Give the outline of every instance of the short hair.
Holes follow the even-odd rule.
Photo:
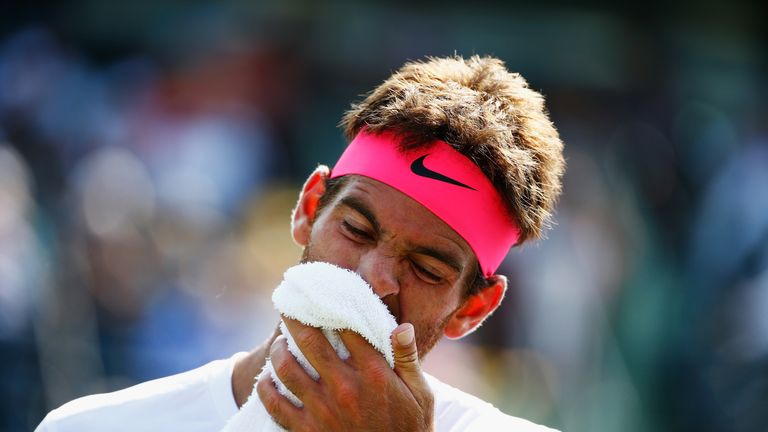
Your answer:
[[[352,140],[362,128],[371,132],[392,131],[402,136],[404,148],[416,148],[436,139],[444,141],[476,163],[500,193],[509,211],[521,230],[518,246],[528,240],[540,238],[545,228],[549,226],[554,205],[561,191],[561,179],[565,164],[562,153],[563,144],[545,109],[543,96],[528,87],[526,80],[516,73],[509,72],[502,61],[496,58],[474,56],[468,59],[455,56],[408,62],[344,114],[340,124],[348,140]]]

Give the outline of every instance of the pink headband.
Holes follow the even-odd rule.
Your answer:
[[[511,247],[517,242],[520,232],[503,203],[499,194],[477,165],[443,141],[437,140],[423,148],[405,152],[399,150],[400,139],[393,132],[372,133],[362,130],[351,142],[332,170],[331,179],[352,173],[362,175],[382,182],[400,191],[423,205],[451,227],[469,244],[476,256],[485,277],[493,275]]]

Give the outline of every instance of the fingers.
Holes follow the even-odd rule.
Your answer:
[[[285,387],[289,390],[300,400],[304,400],[306,395],[309,393],[317,391],[317,384],[307,373],[301,365],[289,351],[286,337],[282,335],[275,340],[270,349],[270,359],[275,373]]]
[[[296,422],[301,422],[305,412],[292,404],[289,400],[279,393],[267,371],[265,370],[260,374],[256,387],[257,393],[265,409],[274,420],[285,429],[290,429],[290,426]]]
[[[390,369],[381,353],[375,348],[363,337],[357,333],[349,330],[338,331],[338,334],[350,354],[350,358],[347,362],[357,367],[362,367],[366,368],[375,367],[382,367]]]
[[[391,336],[393,346],[395,362],[395,371],[418,400],[424,399],[427,395],[431,395],[431,392],[421,370],[415,338],[415,331],[413,325],[409,323],[403,323],[394,329]]]
[[[326,374],[332,373],[335,368],[343,367],[344,363],[339,358],[335,351],[323,334],[321,330],[305,325],[298,321],[283,316],[282,318],[292,337],[298,347],[306,359],[318,373],[322,377]]]
[[[392,333],[392,340],[395,357],[395,366],[404,372],[420,372],[420,365],[418,361],[418,354],[415,339],[415,330],[412,324],[408,323],[404,323],[395,328]]]

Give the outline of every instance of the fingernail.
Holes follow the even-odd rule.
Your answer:
[[[414,327],[410,324],[404,324],[406,329],[397,334],[397,338],[398,342],[401,346],[406,346],[412,343],[414,339]]]

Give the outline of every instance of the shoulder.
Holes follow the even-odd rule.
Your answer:
[[[136,385],[116,392],[92,395],[73,400],[50,412],[38,427],[36,432],[59,432],[101,430],[122,431],[161,430],[214,430],[223,426],[228,418],[237,410],[231,390],[231,372],[237,355],[229,359],[215,361],[190,371]]]
[[[435,427],[437,432],[482,431],[535,432],[557,432],[556,430],[542,426],[521,418],[510,416],[502,412],[491,404],[481,399],[442,382],[429,374],[425,374],[435,398]]]

